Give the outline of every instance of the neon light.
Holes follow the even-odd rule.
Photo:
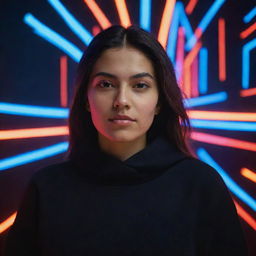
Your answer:
[[[230,112],[210,111],[192,110],[188,110],[187,112],[189,116],[189,118],[198,119],[216,120],[220,120],[239,121],[256,121],[256,113],[254,112]]]
[[[180,2],[177,2],[176,5],[179,3],[179,7],[178,11],[179,11],[180,22],[182,26],[183,26],[185,30],[185,34],[188,41],[193,35],[193,30],[191,26],[185,11],[184,9],[184,5]]]
[[[244,45],[242,51],[242,85],[243,89],[248,89],[249,87],[250,68],[250,51],[254,48],[256,47],[256,39],[253,39]]]
[[[247,168],[242,168],[241,171],[241,173],[243,176],[256,183],[256,173],[255,173],[249,169]]]
[[[256,22],[253,24],[245,30],[244,31],[240,33],[240,38],[244,39],[254,32],[256,29]]]
[[[229,121],[225,121],[211,120],[207,120],[191,119],[190,121],[192,126],[197,128],[212,129],[228,130],[237,131],[243,131],[252,132],[256,131],[256,122],[249,122]]]
[[[67,118],[69,110],[67,109],[61,108],[45,107],[39,106],[23,105],[19,104],[9,103],[0,102],[0,113],[3,114],[19,115],[26,116],[30,116],[48,118]]]
[[[140,0],[140,27],[146,30],[146,31],[150,31],[151,29],[151,0]]]
[[[224,4],[225,0],[216,0],[212,5],[200,22],[196,30],[198,32],[196,34],[192,36],[185,46],[187,51],[191,50],[197,42],[198,40],[206,29],[216,13],[217,13],[221,6]],[[199,33],[199,30],[200,31],[202,32]]]
[[[115,2],[119,16],[120,20],[122,26],[127,27],[131,26],[131,23],[128,10],[126,4],[125,0],[115,0]]]
[[[252,88],[248,89],[242,90],[240,92],[240,96],[242,97],[246,97],[256,95],[256,88]]]
[[[246,204],[250,207],[255,211],[256,211],[256,201],[246,192],[234,181],[233,180],[224,170],[208,153],[205,149],[201,148],[200,147],[197,151],[197,154],[201,160],[205,162],[211,166],[220,174],[230,191]]]
[[[199,96],[198,89],[198,57],[196,57],[193,62],[192,64],[192,68],[191,85],[191,96],[193,97],[197,97]]]
[[[7,140],[14,139],[27,138],[44,137],[55,136],[59,136],[68,135],[68,128],[65,126],[62,126],[58,127],[50,127],[38,128],[22,129],[2,130],[0,130],[0,140]]]
[[[184,99],[184,105],[187,107],[192,107],[206,105],[222,102],[227,100],[228,97],[226,92],[220,92],[218,93],[212,94],[198,97],[194,98]]]
[[[208,80],[207,82],[208,74],[208,50],[205,48],[201,48],[199,54],[199,92],[200,94],[204,94],[207,93],[208,85]]]
[[[245,23],[249,23],[256,15],[256,7],[255,7],[245,16],[244,16],[243,20]]]
[[[67,70],[67,56],[61,56],[60,59],[60,97],[61,107],[67,107],[68,95],[67,96],[68,92],[67,77],[68,68]]]
[[[87,5],[97,20],[100,25],[103,29],[106,29],[112,25],[108,19],[105,15],[104,13],[94,0],[84,0],[84,1]]]
[[[48,1],[51,5],[63,19],[69,28],[87,45],[90,43],[93,38],[93,36],[79,23],[76,19],[66,8],[59,0],[48,0]]]
[[[206,143],[223,146],[226,147],[236,148],[251,151],[256,151],[256,143],[245,141],[240,140],[231,138],[225,137],[209,134],[197,132],[192,132],[191,134],[191,138],[194,140]]]
[[[41,37],[55,46],[71,57],[74,61],[79,62],[82,56],[82,52],[79,48],[57,33],[42,23],[31,14],[27,13],[24,17],[24,22],[28,25],[34,29],[34,33]]]
[[[68,147],[68,142],[60,142],[62,143],[54,144],[54,145],[39,149],[21,154],[11,157],[0,160],[0,171],[1,171],[23,165],[36,161],[50,157],[55,155],[60,154],[66,151]]]
[[[160,27],[158,35],[158,40],[164,48],[166,48],[170,26],[174,9],[176,0],[166,0],[166,1],[163,13],[160,24]]]
[[[198,1],[199,0],[190,0],[186,7],[186,9],[185,9],[187,14],[191,14],[193,11]]]
[[[178,41],[176,63],[175,67],[176,75],[179,85],[183,91],[183,74],[184,56],[184,29],[181,27],[180,26],[178,33]]]
[[[226,79],[226,49],[225,28],[225,20],[222,18],[220,18],[218,22],[218,46],[219,64],[219,80],[221,81],[225,81]]]
[[[11,216],[9,216],[6,220],[1,223],[0,224],[0,234],[2,233],[10,227],[14,223],[17,213],[18,212],[14,212]]]

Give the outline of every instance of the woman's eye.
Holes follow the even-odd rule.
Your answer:
[[[141,89],[145,88],[150,87],[145,83],[140,83],[136,84],[137,89],[138,88],[143,88]]]
[[[113,85],[109,82],[107,81],[100,81],[97,85],[102,88],[108,88]]]

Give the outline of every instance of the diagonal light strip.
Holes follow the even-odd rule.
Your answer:
[[[249,23],[256,15],[256,7],[255,7],[245,16],[244,16],[243,20],[245,23]]]
[[[149,32],[150,32],[151,28],[151,0],[140,0],[140,27]]]

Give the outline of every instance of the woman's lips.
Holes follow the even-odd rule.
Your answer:
[[[110,119],[109,121],[114,124],[123,125],[129,125],[133,123],[134,122],[136,121],[121,119]]]

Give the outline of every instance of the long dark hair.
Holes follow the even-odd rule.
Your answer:
[[[175,73],[171,62],[164,49],[158,41],[151,34],[136,26],[132,26],[125,28],[119,25],[115,25],[99,33],[91,42],[85,51],[81,59],[77,70],[76,85],[76,89],[75,94],[70,112],[69,121],[69,148],[68,153],[70,158],[77,153],[80,149],[89,144],[92,146],[98,143],[97,138],[97,132],[92,122],[91,115],[86,109],[86,98],[89,79],[94,65],[97,60],[105,50],[112,48],[119,48],[126,44],[139,50],[145,54],[152,62],[155,70],[159,91],[160,113],[156,115],[151,126],[147,132],[147,143],[160,134],[165,135],[170,142],[187,155],[192,156],[187,143],[187,139],[191,128],[188,117],[183,104],[183,99],[181,91],[177,83]]]

